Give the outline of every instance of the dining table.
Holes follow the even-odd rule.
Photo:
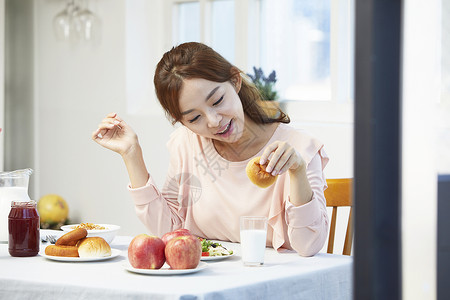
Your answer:
[[[130,270],[128,259],[128,247],[133,237],[118,235],[110,244],[115,256],[98,260],[73,260],[63,261],[48,258],[44,253],[44,249],[49,243],[41,242],[39,255],[31,257],[13,257],[8,253],[8,243],[0,243],[0,299],[96,299],[243,299],[352,299],[353,261],[351,256],[322,253],[309,257],[303,257],[291,250],[277,251],[272,248],[267,247],[265,251],[264,265],[256,267],[244,266],[240,254],[240,244],[220,241],[223,246],[233,251],[233,255],[201,261],[198,268],[183,272],[169,269],[165,267],[159,270],[149,270],[143,274]]]

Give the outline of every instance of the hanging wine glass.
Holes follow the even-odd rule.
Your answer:
[[[71,30],[70,31],[70,40],[75,43],[80,41],[82,38],[82,23],[79,16],[81,12],[81,9],[75,2],[73,8],[71,12],[70,25]]]
[[[98,17],[91,11],[89,10],[87,6],[86,7],[86,8],[81,11],[78,16],[78,17],[80,21],[80,37],[86,41],[92,41],[97,38],[99,33],[100,21]]]
[[[56,38],[63,41],[68,40],[75,42],[82,40],[90,42],[99,37],[101,23],[99,18],[91,11],[87,8],[87,0],[85,2],[85,8],[82,10],[75,0],[68,0],[65,9],[56,15],[53,21],[53,25]]]
[[[59,13],[54,17],[53,24],[54,32],[57,39],[62,41],[67,40],[70,38],[71,30],[71,20],[72,16],[71,16],[73,9],[74,5],[74,1],[73,0],[69,1],[64,9],[64,10]]]

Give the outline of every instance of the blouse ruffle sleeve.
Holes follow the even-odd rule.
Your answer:
[[[291,141],[293,145],[302,156],[307,165],[307,176],[313,192],[313,196],[311,201],[301,206],[295,207],[289,200],[289,196],[282,201],[272,201],[268,221],[273,230],[272,244],[274,249],[291,248],[298,252],[301,256],[311,256],[319,252],[322,248],[325,242],[328,231],[328,218],[324,193],[327,186],[323,171],[329,160],[323,148],[323,144],[317,140],[306,135],[301,137],[301,141],[295,138]],[[286,184],[284,187],[284,194],[289,195],[290,185]],[[287,237],[285,225],[287,228]]]
[[[312,256],[319,252],[322,248],[326,240],[328,232],[328,215],[326,209],[326,201],[324,195],[324,191],[326,188],[326,181],[322,174],[323,163],[326,157],[322,148],[311,161],[307,169],[307,175],[313,192],[313,196],[311,201],[301,206],[295,207],[290,201],[286,201],[286,219],[288,226],[288,234],[291,245],[293,249],[303,256]]]

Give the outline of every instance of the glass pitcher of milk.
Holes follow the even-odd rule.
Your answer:
[[[11,201],[30,201],[30,198],[28,194],[28,190],[29,178],[33,171],[31,168],[7,172],[0,172],[0,242],[8,242],[8,216],[11,209]]]

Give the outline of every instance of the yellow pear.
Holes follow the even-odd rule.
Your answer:
[[[64,223],[68,216],[69,210],[67,202],[60,196],[55,194],[47,194],[40,198],[38,202],[37,207],[40,217],[40,223]]]

